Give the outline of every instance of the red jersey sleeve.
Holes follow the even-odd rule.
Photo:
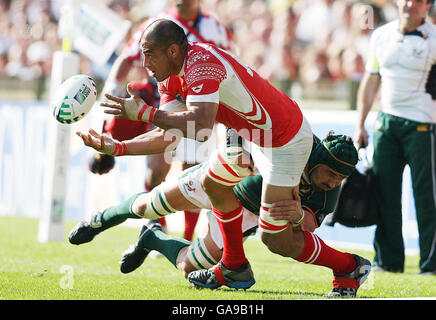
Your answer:
[[[199,46],[195,45],[189,47],[185,63],[184,71],[185,73],[184,78],[186,83],[187,101],[208,102],[212,102],[219,103],[219,96],[218,92],[220,84],[226,77],[226,70],[223,64],[210,52]]]

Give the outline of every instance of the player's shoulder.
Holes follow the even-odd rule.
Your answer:
[[[217,56],[218,49],[213,44],[199,43],[190,43],[187,50],[184,69],[184,78],[188,87],[193,83],[200,80],[216,80],[219,82],[223,81],[227,76],[226,69],[222,61]]]
[[[399,26],[399,20],[396,20],[389,22],[382,25],[378,27],[373,31],[372,36],[373,38],[377,38],[383,35],[390,34],[397,31],[397,30]]]
[[[436,25],[433,24],[429,22],[426,22],[423,26],[423,30],[427,37],[432,41],[436,41]]]
[[[213,44],[197,42],[190,42],[188,46],[185,63],[185,71],[191,69],[196,66],[206,64],[215,63],[220,63],[218,58],[213,54],[213,51],[217,51],[217,48]]]

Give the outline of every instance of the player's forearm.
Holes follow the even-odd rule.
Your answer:
[[[210,115],[189,110],[180,112],[169,112],[161,110],[157,110],[154,115],[153,124],[175,135],[180,136],[199,141],[205,141],[210,137],[214,123],[215,115]]]
[[[174,150],[176,148],[179,141],[179,138],[161,129],[157,128],[157,129],[151,131],[136,137],[130,140],[124,141],[126,145],[126,155],[146,155],[163,153],[165,152]]]
[[[357,99],[357,104],[358,116],[357,125],[359,128],[363,128],[367,116],[373,105],[377,95],[380,83],[380,75],[365,74],[363,78],[359,87]]]

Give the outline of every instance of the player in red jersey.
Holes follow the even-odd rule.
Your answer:
[[[262,78],[254,71],[229,53],[212,45],[201,43],[189,43],[182,29],[169,20],[161,19],[150,24],[142,36],[141,43],[144,59],[144,67],[150,70],[158,82],[162,94],[177,98],[166,104],[167,109],[157,109],[147,105],[137,96],[127,99],[106,95],[112,102],[100,104],[110,108],[104,112],[120,117],[151,122],[159,128],[149,133],[123,143],[102,137],[91,129],[89,134],[78,133],[86,145],[92,147],[101,152],[117,155],[132,154],[147,154],[165,151],[180,136],[198,140],[207,140],[210,131],[216,121],[234,129],[250,143],[248,149],[263,179],[262,200],[259,221],[262,241],[274,252],[276,246],[280,249],[280,242],[293,235],[289,220],[275,220],[270,217],[268,211],[273,202],[297,198],[299,181],[311,151],[313,134],[310,127],[297,104]],[[222,201],[223,195],[229,195],[228,190],[249,174],[248,161],[244,161],[242,151],[237,148],[231,152],[216,151],[210,157],[208,172],[202,179],[202,186],[209,197],[223,237],[223,256],[220,262],[206,273],[199,274],[194,272],[189,276],[189,280],[199,286],[210,287],[211,282],[235,288],[249,288],[256,282],[243,249],[241,225],[242,221],[242,206],[236,197]],[[292,226],[300,225],[304,217],[303,212],[296,212]]]
[[[170,19],[179,25],[185,32],[189,41],[197,41],[214,43],[218,47],[228,50],[233,50],[232,36],[229,30],[213,16],[201,10],[200,0],[183,0],[174,2],[174,6],[153,18],[145,20],[137,29],[120,55],[115,62],[113,67],[102,91],[103,95],[107,93],[118,96],[122,95],[121,85],[125,80],[130,72],[136,65],[140,66],[142,59],[140,40],[145,28],[153,21],[160,18]],[[113,138],[122,141],[131,139],[152,129],[152,124],[139,121],[132,121],[128,119],[120,119],[115,117],[103,122],[103,132],[110,134]],[[162,182],[170,169],[171,159],[165,159],[163,154],[155,154],[147,157],[147,165],[149,169],[146,176],[145,188],[149,191]],[[140,96],[148,105],[159,106],[159,97],[155,80],[149,76],[147,72],[144,72],[144,80],[131,83],[131,89],[133,93]],[[177,148],[175,157],[182,162],[184,169],[206,159],[200,156],[193,158],[187,150],[202,148],[201,144],[183,139]],[[114,158],[109,155],[104,156],[97,152],[91,160],[89,166],[92,172],[102,174],[109,172],[114,164]],[[184,236],[187,240],[191,240],[198,218],[198,210],[185,210],[185,232]],[[160,222],[165,226],[165,219],[161,217]]]

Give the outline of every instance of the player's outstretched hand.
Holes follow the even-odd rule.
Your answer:
[[[116,141],[110,137],[106,135],[101,135],[92,129],[89,129],[89,132],[86,134],[78,131],[76,133],[83,141],[86,146],[91,147],[97,151],[106,154],[112,155],[115,150],[115,145]]]
[[[132,120],[141,120],[139,116],[142,109],[145,103],[130,87],[128,84],[127,90],[131,96],[130,98],[125,98],[117,97],[107,93],[104,95],[109,101],[100,103],[101,106],[110,108],[104,110],[104,113],[113,115],[118,118],[126,118]]]

